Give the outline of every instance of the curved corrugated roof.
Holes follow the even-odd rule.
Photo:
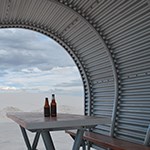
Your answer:
[[[55,40],[66,49],[75,62],[80,71],[83,82],[85,95],[85,115],[102,115],[112,117],[112,125],[98,126],[95,132],[100,132],[106,134],[110,134],[117,137],[135,141],[143,144],[147,128],[150,123],[149,115],[150,117],[150,1],[148,0],[96,0],[0,0],[0,28],[18,27],[30,29],[40,32],[49,36]]]

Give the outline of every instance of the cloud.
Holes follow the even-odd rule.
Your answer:
[[[75,88],[83,86],[82,85],[82,81],[78,79],[74,80],[75,79],[71,80],[68,82],[62,82],[54,86],[56,87],[60,87],[65,88],[70,87],[68,88],[73,87],[77,87]]]
[[[1,82],[1,83],[3,87],[10,87],[6,90],[10,91],[10,88],[12,92],[11,86],[12,87],[16,87],[16,89],[14,89],[14,92],[17,92],[21,90],[25,91],[40,92],[49,92],[56,91],[60,93],[62,93],[61,90],[64,91],[68,91],[66,92],[67,94],[70,90],[70,94],[74,92],[84,91],[82,89],[82,82],[80,78],[80,75],[76,67],[75,66],[73,67],[60,67],[54,68],[50,70],[46,71],[42,71],[37,68],[25,69],[21,71],[23,72],[18,73],[12,72],[8,72],[8,74],[3,77],[3,80],[7,82]]]
[[[16,90],[16,87],[10,87],[6,86],[4,87],[0,87],[0,90],[5,91],[9,91],[7,90],[12,91]]]
[[[0,46],[0,69],[6,69],[10,67],[17,71],[25,67],[26,66],[35,66],[40,69],[43,70],[51,69],[52,67],[63,66],[73,66],[75,65],[71,58],[68,54],[65,49],[60,46],[60,45],[50,38],[34,31],[22,29],[1,29],[0,32],[0,41],[1,39]]]

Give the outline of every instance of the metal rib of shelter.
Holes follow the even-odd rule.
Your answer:
[[[150,142],[150,124],[147,130],[144,142],[145,143],[143,144],[148,146]]]

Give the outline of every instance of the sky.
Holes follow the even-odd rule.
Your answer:
[[[52,39],[40,33],[33,31],[25,29],[0,29],[0,94],[13,92],[14,93],[20,92],[35,93],[54,93],[60,95],[79,96],[83,96],[83,87],[80,75],[78,70],[75,64],[72,59],[66,51],[57,43]]]

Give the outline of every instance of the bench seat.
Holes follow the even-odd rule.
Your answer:
[[[150,150],[150,147],[140,144],[133,143],[128,141],[123,140],[114,138],[107,135],[104,135],[91,132],[87,131],[86,130],[83,136],[83,139],[92,143],[98,146],[106,148],[109,148],[113,150]],[[67,130],[66,133],[70,134],[73,138],[75,137],[76,133],[76,131],[74,130]]]

